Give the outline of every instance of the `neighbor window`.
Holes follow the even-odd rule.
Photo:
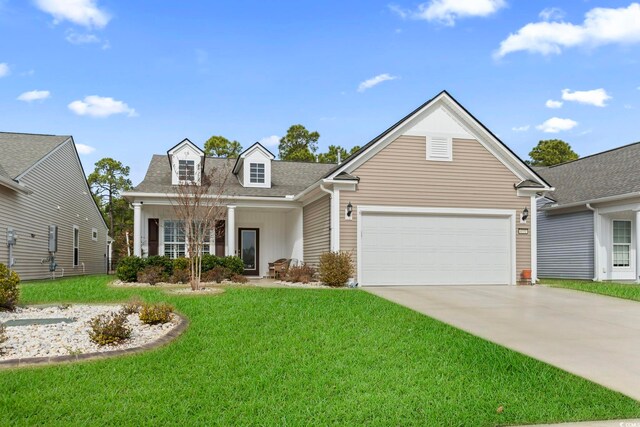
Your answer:
[[[92,232],[91,237],[93,241],[97,241],[98,239],[98,233],[97,229],[93,228],[92,227]]]
[[[74,267],[79,265],[79,229],[77,226],[73,226],[73,265]]]
[[[171,258],[177,258],[185,256],[186,243],[184,226],[182,221],[174,220],[164,220],[164,255]]]
[[[262,163],[250,163],[250,183],[265,183],[265,165]]]
[[[625,221],[613,220],[613,267],[629,267],[630,265],[631,232],[631,221]]]
[[[179,168],[178,173],[180,181],[195,181],[195,162],[192,160],[179,160]]]

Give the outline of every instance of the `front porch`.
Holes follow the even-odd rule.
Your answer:
[[[211,231],[209,242],[205,242],[205,252],[220,256],[236,255],[242,258],[245,264],[245,274],[254,277],[264,277],[268,275],[268,263],[281,258],[303,261],[303,229],[302,206],[293,203],[289,204],[227,204],[225,218],[216,222],[216,232]],[[144,257],[155,255],[165,255],[173,258],[184,256],[187,252],[188,242],[177,219],[173,206],[166,203],[154,203],[146,201],[133,203],[134,213],[134,255]]]
[[[640,263],[640,252],[637,248],[640,241],[640,204],[611,205],[594,208],[594,234],[595,240],[594,263],[594,281],[612,281],[639,282],[638,267]]]

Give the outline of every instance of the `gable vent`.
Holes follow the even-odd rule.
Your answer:
[[[444,161],[452,161],[452,139],[448,137],[433,136],[431,137],[427,137],[427,160]]]

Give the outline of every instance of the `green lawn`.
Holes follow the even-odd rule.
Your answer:
[[[330,425],[492,425],[640,417],[640,403],[624,396],[361,291],[235,288],[216,296],[168,296],[160,290],[108,289],[106,276],[27,284],[22,288],[25,303],[122,301],[135,293],[150,301],[168,300],[192,321],[190,327],[175,343],[148,353],[92,362],[0,371],[0,425]],[[502,414],[495,412],[500,405],[505,408]]]
[[[640,301],[640,285],[634,284],[617,283],[611,282],[595,282],[588,280],[554,279],[541,279],[541,283],[549,286],[565,288],[589,292],[622,298],[631,300]]]

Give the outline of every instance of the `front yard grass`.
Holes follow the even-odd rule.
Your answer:
[[[565,288],[594,293],[632,300],[640,301],[640,285],[610,282],[595,282],[588,280],[556,279],[540,279],[541,284],[547,285],[555,287]]]
[[[457,425],[481,426],[640,417],[640,402],[555,368],[479,338],[362,291],[243,288],[230,288],[223,294],[212,296],[170,296],[156,289],[116,289],[105,286],[110,277],[96,276],[23,285],[23,303],[123,301],[136,294],[147,301],[168,301],[191,320],[190,328],[174,343],[148,353],[89,362],[0,371],[0,425]]]

